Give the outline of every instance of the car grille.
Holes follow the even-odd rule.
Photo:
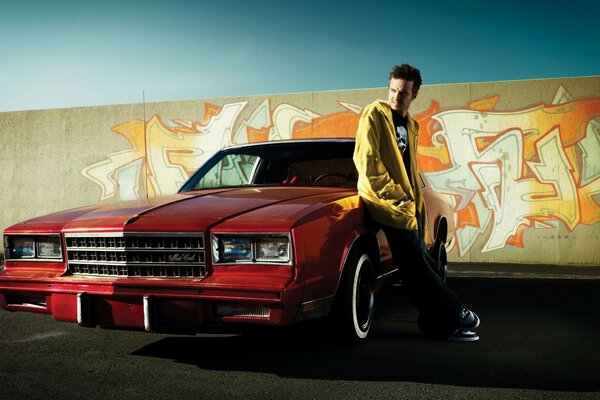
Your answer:
[[[206,274],[205,245],[203,233],[159,233],[155,234],[145,233],[93,234],[74,233],[65,235],[68,265],[69,272],[77,275],[112,276],[126,277],[201,278]]]

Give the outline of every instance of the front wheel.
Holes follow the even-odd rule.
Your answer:
[[[368,255],[360,249],[354,249],[349,257],[344,271],[340,287],[336,296],[335,321],[339,330],[341,335],[348,341],[352,343],[357,343],[367,338],[373,318],[374,304],[375,282],[372,263]]]

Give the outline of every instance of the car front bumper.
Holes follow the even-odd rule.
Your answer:
[[[21,311],[50,314],[58,321],[75,322],[82,326],[115,329],[144,330],[150,332],[201,332],[205,326],[214,324],[247,323],[266,325],[286,325],[295,321],[298,317],[302,288],[285,270],[275,271],[258,279],[252,271],[241,274],[224,269],[200,280],[119,278],[62,276],[58,277],[35,277],[11,276],[0,272],[0,307],[10,311]],[[254,282],[248,278],[255,276]]]

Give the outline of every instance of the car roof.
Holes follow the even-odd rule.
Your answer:
[[[225,147],[221,150],[230,150],[238,148],[244,148],[258,146],[275,146],[279,145],[302,144],[314,144],[337,143],[354,143],[356,139],[352,138],[320,138],[316,139],[297,139],[277,140],[265,141],[242,144],[233,144]]]

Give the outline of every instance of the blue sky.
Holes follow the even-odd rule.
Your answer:
[[[382,87],[386,85],[388,72],[394,64],[406,62],[421,68],[425,84],[475,82],[600,75],[600,36],[598,25],[600,2],[596,0],[486,2],[468,0],[456,2],[418,0],[372,1],[259,1],[66,1],[0,0],[0,111],[71,107],[142,102],[142,91],[147,102],[312,91]]]

